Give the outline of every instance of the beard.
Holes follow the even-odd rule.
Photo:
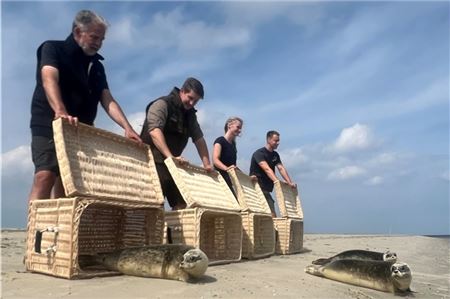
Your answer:
[[[85,55],[90,56],[94,56],[97,52],[97,50],[95,50],[85,45],[86,46],[81,46],[82,49],[85,54]]]

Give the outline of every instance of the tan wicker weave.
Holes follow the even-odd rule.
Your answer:
[[[228,172],[232,182],[234,190],[236,191],[237,197],[242,210],[244,211],[267,214],[271,214],[270,208],[260,187],[258,183],[253,181],[249,176],[236,169],[229,169]]]
[[[293,188],[286,183],[277,180],[274,184],[274,189],[281,216],[282,217],[292,218],[303,219],[303,212],[300,199],[297,188]]]
[[[53,122],[54,139],[62,181],[66,192],[66,196],[93,196],[114,199],[137,201],[163,205],[164,201],[152,154],[147,146],[138,144],[127,138],[96,128],[80,123],[77,127],[70,125],[65,119],[58,119]]]
[[[275,218],[273,219],[276,231],[276,245],[275,249],[277,254],[289,254],[298,253],[302,251],[303,245],[303,220],[286,218]]]
[[[189,208],[200,207],[236,211],[240,211],[240,206],[236,199],[221,175],[216,171],[209,173],[202,168],[194,165],[189,165],[183,166],[178,163],[172,158],[168,158],[164,161],[167,166],[184,200]]]
[[[236,212],[198,208],[193,208],[175,211],[166,212],[165,216],[166,228],[170,231],[171,243],[178,244],[187,244],[201,249],[208,256],[210,265],[230,263],[239,261],[241,259],[242,237],[242,219],[240,213]]]
[[[273,220],[271,215],[269,214],[241,212],[243,229],[242,252],[242,258],[253,259],[265,257],[272,255],[275,251],[275,233]]]
[[[48,200],[35,200],[31,202],[29,210],[26,261],[27,270],[71,279],[118,274],[104,269],[80,267],[79,259],[83,256],[88,256],[97,253],[111,252],[117,249],[154,244],[162,244],[164,221],[164,210],[158,205],[153,206],[146,203],[141,203],[119,200],[110,200],[80,197],[62,199]],[[39,243],[35,236],[37,231],[42,231],[41,253],[35,252],[35,245]]]

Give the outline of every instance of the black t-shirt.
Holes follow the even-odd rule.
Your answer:
[[[54,116],[54,112],[49,104],[42,84],[41,71],[42,67],[46,65],[52,66],[58,69],[59,75],[59,80],[58,84],[60,89],[62,99],[67,111],[70,115],[78,117],[79,121],[88,124],[92,126],[97,113],[97,107],[104,89],[108,89],[107,81],[104,68],[100,60],[104,58],[98,54],[91,56],[87,56],[76,42],[72,34],[64,41],[46,41],[38,48],[37,53],[36,85],[32,99],[31,112],[31,120],[30,125],[33,135],[42,135],[50,137],[53,135],[51,126]]]
[[[235,143],[230,143],[222,136],[217,138],[214,142],[215,145],[217,143],[221,145],[221,154],[219,158],[219,159],[223,164],[227,166],[236,165],[237,157],[237,149]],[[232,188],[232,184],[228,174],[227,172],[215,167],[215,169],[219,171],[222,175],[229,186]]]
[[[275,165],[282,163],[279,154],[275,151],[271,152],[264,147],[262,147],[254,152],[252,156],[250,168],[250,175],[254,175],[257,176],[260,186],[262,190],[272,192],[273,188],[273,182],[267,175],[263,169],[259,165],[260,162],[265,161],[267,162],[272,171],[275,171]]]

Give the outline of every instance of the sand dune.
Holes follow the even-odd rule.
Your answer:
[[[413,273],[412,289],[414,293],[407,295],[406,298],[450,298],[449,290],[450,276],[449,261],[450,251],[448,238],[437,238],[420,236],[334,235],[306,234],[304,240],[305,251],[299,254],[284,256],[273,256],[268,258],[224,265],[208,267],[207,275],[199,282],[192,284],[168,280],[142,278],[127,276],[119,276],[78,280],[67,280],[40,274],[26,272],[22,262],[25,249],[25,232],[5,230],[2,233],[2,298],[109,298],[282,298],[396,298],[395,295],[374,290],[349,285],[305,274],[304,269],[312,260],[333,255],[344,250],[353,249],[362,249],[380,251],[390,250],[397,253],[401,261],[408,263]]]

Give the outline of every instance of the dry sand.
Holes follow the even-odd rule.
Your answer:
[[[397,253],[400,261],[407,262],[414,273],[411,289],[415,292],[404,297],[409,298],[450,298],[449,291],[450,276],[449,271],[449,239],[418,236],[381,236],[331,235],[309,234],[304,237],[305,252],[299,254],[284,256],[273,256],[268,258],[210,267],[202,280],[193,284],[167,280],[122,276],[107,277],[82,280],[67,280],[40,274],[26,272],[22,261],[25,250],[25,231],[2,231],[2,298],[97,298],[266,298],[389,298],[397,298],[392,294],[354,286],[306,274],[303,269],[313,260],[320,257],[327,257],[348,249],[362,249],[380,251],[390,250]]]

